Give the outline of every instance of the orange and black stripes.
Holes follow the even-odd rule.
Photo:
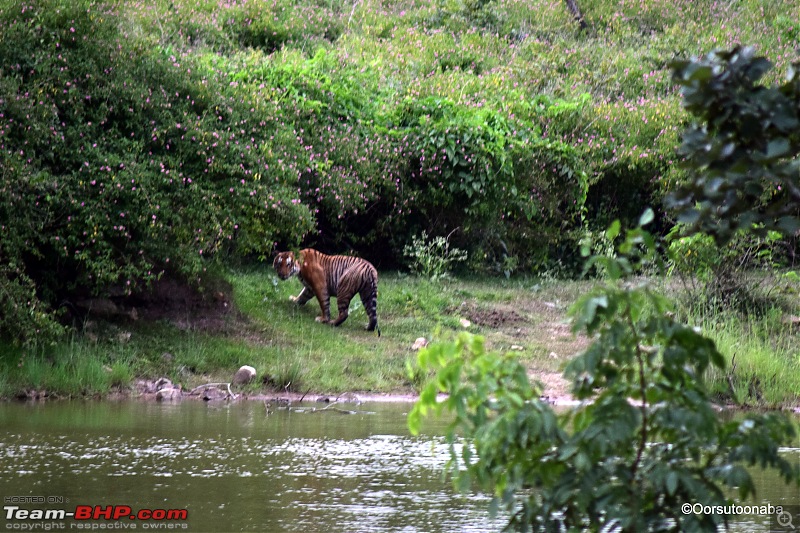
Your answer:
[[[305,249],[300,252],[300,260],[296,259],[292,252],[282,252],[277,255],[273,265],[282,280],[297,274],[304,287],[300,294],[290,298],[301,306],[315,296],[320,305],[322,315],[316,320],[326,323],[330,323],[330,296],[337,298],[338,316],[331,324],[338,327],[347,319],[350,302],[355,295],[359,295],[369,318],[369,322],[366,329],[370,331],[377,330],[380,337],[380,330],[377,326],[377,309],[378,277],[377,272],[373,265],[364,259],[348,256],[329,256],[312,249]]]

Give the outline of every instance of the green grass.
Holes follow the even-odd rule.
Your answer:
[[[249,391],[282,390],[336,393],[347,391],[413,392],[422,377],[408,377],[408,363],[415,361],[414,342],[420,336],[429,340],[453,338],[463,328],[486,336],[489,348],[505,351],[512,349],[535,370],[558,372],[565,360],[549,356],[555,350],[567,355],[564,345],[540,335],[549,323],[562,330],[565,308],[585,287],[585,283],[544,281],[531,279],[447,279],[437,282],[399,274],[384,274],[380,279],[378,313],[382,336],[364,330],[368,319],[359,300],[352,304],[348,320],[338,329],[314,321],[320,310],[315,300],[301,307],[289,301],[289,295],[299,293],[300,283],[295,279],[280,283],[270,269],[255,269],[229,273],[234,300],[241,313],[222,333],[180,328],[166,322],[89,323],[84,332],[57,346],[23,351],[6,347],[0,358],[4,370],[0,379],[0,395],[8,397],[30,390],[64,396],[83,396],[129,389],[138,378],[154,379],[164,375],[188,388],[210,381],[228,381],[239,366],[246,364],[256,367],[260,381],[248,387]],[[562,337],[569,347],[571,337]]]
[[[469,330],[487,335],[488,343],[499,349],[510,349],[510,343],[502,331],[495,331],[472,322],[471,317],[479,310],[500,304],[511,307],[520,306],[525,294],[519,289],[527,282],[447,280],[434,283],[423,279],[396,274],[383,275],[380,282],[378,312],[382,336],[363,330],[368,320],[359,300],[352,304],[349,318],[340,328],[334,328],[315,322],[320,310],[315,300],[300,308],[289,301],[289,295],[299,293],[300,285],[296,280],[278,283],[271,274],[254,271],[232,275],[236,303],[250,319],[254,334],[250,336],[256,362],[262,366],[261,371],[270,374],[279,374],[296,365],[305,388],[335,392],[348,390],[387,391],[408,390],[412,385],[406,371],[406,362],[414,357],[411,347],[417,337],[448,338],[464,327],[462,320],[470,320]],[[532,359],[543,351],[530,343],[533,339],[525,338],[518,341],[520,345],[529,345],[521,354]],[[526,313],[520,309],[520,319],[533,327],[533,317],[522,316]]]
[[[486,336],[488,349],[515,353],[529,368],[534,379],[558,375],[570,357],[588,345],[588,339],[571,335],[567,321],[567,307],[592,286],[593,281],[564,281],[547,278],[449,278],[436,282],[396,273],[383,273],[380,279],[378,313],[382,336],[363,330],[368,320],[359,300],[353,303],[348,320],[338,329],[314,321],[320,310],[315,300],[300,308],[288,299],[301,290],[297,279],[280,283],[269,268],[231,271],[227,276],[233,288],[233,298],[239,310],[221,332],[181,327],[165,322],[89,323],[83,332],[56,346],[26,350],[0,345],[0,397],[14,397],[26,391],[46,392],[57,397],[103,396],[116,391],[132,390],[137,379],[156,379],[164,375],[188,389],[207,382],[228,381],[239,366],[246,364],[256,367],[259,381],[244,388],[250,393],[282,391],[330,393],[357,391],[414,393],[426,377],[409,371],[417,355],[411,347],[417,337],[447,341],[464,329]],[[785,312],[776,308],[760,316],[744,316],[729,311],[688,316],[687,320],[715,341],[729,363],[726,372],[709,372],[709,386],[723,400],[749,406],[769,407],[795,405],[800,387],[798,328],[785,322]],[[664,291],[673,292],[669,283],[663,283]]]
[[[715,342],[719,351],[724,355],[727,364],[725,372],[715,371],[709,373],[709,387],[723,399],[747,406],[772,407],[795,405],[800,397],[800,353],[797,327],[786,323],[780,311],[775,309],[760,317],[743,317],[730,312],[699,318],[697,322],[707,336]]]
[[[63,396],[82,396],[108,393],[113,384],[121,385],[124,381],[128,381],[129,367],[123,364],[117,364],[113,367],[107,367],[94,349],[89,345],[73,339],[46,355],[42,353],[30,355],[26,353],[18,354],[15,368],[8,369],[4,374],[3,382],[0,388],[6,395],[21,395],[25,392]],[[16,384],[16,391],[12,385]]]

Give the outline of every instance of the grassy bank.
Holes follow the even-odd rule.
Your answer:
[[[726,372],[710,372],[709,379],[713,389],[721,398],[739,405],[773,407],[779,406],[790,407],[796,406],[800,397],[800,352],[798,348],[798,327],[791,317],[775,309],[760,317],[745,317],[729,314],[701,317],[695,322],[716,345],[727,361]]]
[[[382,275],[379,301],[380,337],[363,329],[367,319],[360,302],[353,303],[349,320],[336,329],[314,322],[319,310],[314,300],[304,307],[297,307],[287,299],[301,290],[298,281],[280,282],[269,269],[230,272],[231,304],[191,316],[176,313],[157,321],[127,319],[108,322],[90,320],[67,341],[50,348],[17,349],[1,348],[0,396],[49,395],[56,397],[104,396],[118,391],[135,394],[137,381],[167,376],[187,389],[207,382],[228,381],[239,366],[246,364],[256,367],[260,379],[243,390],[253,393],[290,391],[334,394],[347,391],[414,393],[423,376],[409,376],[407,364],[416,358],[412,346],[417,338],[447,339],[464,329],[486,336],[490,349],[516,354],[545,386],[545,395],[557,397],[569,393],[561,372],[568,358],[587,346],[589,340],[572,334],[567,319],[568,306],[595,282],[530,278],[494,279],[447,279],[437,282],[396,273]],[[727,372],[708,375],[712,388],[723,401],[763,407],[794,406],[800,390],[798,331],[787,312],[774,309],[761,315],[745,316],[727,312],[703,315],[679,308],[689,322],[703,328],[729,360]]]
[[[82,331],[54,348],[21,350],[6,349],[0,391],[3,396],[15,396],[26,390],[66,396],[103,395],[115,390],[129,390],[137,379],[167,376],[187,388],[210,381],[228,381],[239,365],[253,365],[266,382],[252,385],[248,390],[308,390],[332,393],[352,390],[382,392],[413,392],[417,384],[408,375],[406,362],[414,359],[412,346],[417,338],[449,338],[455,332],[465,328],[484,335],[496,350],[513,351],[529,363],[532,370],[549,378],[558,374],[562,363],[579,345],[564,321],[567,306],[585,288],[583,283],[542,282],[531,279],[511,280],[446,280],[435,282],[399,274],[384,275],[380,281],[379,314],[382,336],[364,331],[367,318],[359,301],[353,302],[349,320],[336,329],[314,322],[319,310],[314,300],[302,308],[289,302],[289,295],[300,292],[298,281],[279,282],[273,274],[260,269],[229,274],[233,289],[231,311],[189,319],[178,314],[156,322],[126,319],[113,322],[87,321]]]

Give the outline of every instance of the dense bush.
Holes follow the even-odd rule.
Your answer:
[[[787,249],[792,247],[777,231],[770,231],[763,238],[741,228],[724,247],[718,247],[712,236],[704,234],[681,235],[688,228],[678,223],[668,235],[669,242],[667,253],[671,265],[670,270],[682,283],[685,290],[685,307],[694,311],[715,313],[722,309],[739,311],[745,314],[762,314],[767,309],[779,303],[777,295],[782,276],[778,274],[786,265]]]
[[[248,111],[256,102],[246,100],[191,57],[175,58],[168,49],[120,31],[118,14],[89,3],[42,2],[33,8],[19,4],[6,7],[0,16],[2,72],[0,80],[0,174],[3,285],[15,289],[3,301],[2,314],[13,321],[51,311],[78,295],[93,292],[129,293],[167,270],[190,281],[202,275],[207,259],[227,250],[264,252],[267,243],[282,238],[295,241],[311,228],[311,212],[299,202],[295,173],[265,152],[258,141],[271,126],[268,111],[260,117]]]
[[[509,120],[495,110],[456,103],[449,99],[429,97],[403,103],[389,123],[391,136],[409,143],[404,147],[409,170],[403,185],[412,191],[415,216],[422,219],[429,229],[436,232],[462,230],[456,242],[471,243],[473,249],[486,249],[496,241],[529,245],[533,242],[544,249],[557,240],[552,233],[579,226],[585,198],[586,176],[581,163],[571,146],[556,140],[543,139],[540,130],[530,122]]]
[[[352,249],[388,268],[402,263],[404,246],[423,231],[434,237],[453,233],[453,245],[469,250],[473,267],[505,272],[511,263],[524,272],[562,265],[574,271],[579,263],[572,252],[585,235],[599,232],[613,219],[633,220],[641,203],[655,203],[685,175],[674,163],[678,129],[684,118],[665,65],[675,57],[747,40],[770,48],[780,66],[793,57],[797,32],[785,15],[797,1],[778,9],[754,0],[710,5],[662,0],[581,3],[586,27],[582,32],[562,2],[393,0],[389,2],[164,0],[110,4],[48,0],[32,3],[13,1],[0,5],[0,199],[2,305],[7,326],[44,327],[53,310],[79,293],[135,290],[164,270],[193,281],[214,258],[246,255],[265,256],[274,245],[313,244],[333,253]],[[670,221],[659,211],[657,218],[666,227]]]

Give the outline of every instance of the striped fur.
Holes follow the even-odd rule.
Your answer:
[[[291,300],[302,306],[315,296],[321,308],[321,315],[316,321],[339,326],[347,319],[350,302],[355,295],[359,295],[369,318],[368,331],[377,330],[380,336],[380,330],[377,326],[377,309],[378,277],[377,272],[373,265],[364,259],[348,256],[329,256],[312,249],[305,249],[300,252],[299,260],[290,252],[281,252],[276,256],[273,265],[280,278],[285,280],[296,274],[304,287],[299,296],[290,296]],[[332,323],[330,316],[330,296],[337,298],[338,316]]]

